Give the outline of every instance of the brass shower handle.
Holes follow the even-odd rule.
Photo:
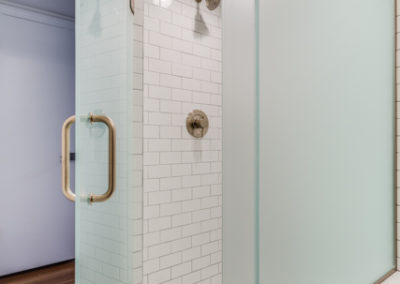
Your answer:
[[[99,122],[104,124],[108,127],[109,137],[109,141],[108,146],[109,150],[108,173],[108,180],[109,182],[107,191],[103,194],[99,195],[91,193],[90,194],[88,199],[89,203],[98,202],[102,202],[107,200],[111,197],[115,190],[116,163],[116,131],[115,126],[111,118],[103,115],[98,115],[90,114],[89,117],[91,123]]]
[[[201,129],[207,128],[209,123],[208,124],[208,119],[207,119],[204,117],[199,115],[195,115],[193,119],[192,126],[195,128],[203,128]]]
[[[192,112],[188,114],[188,116],[186,120],[186,128],[190,135],[196,138],[201,138],[205,136],[208,131],[209,125],[209,121],[207,116],[203,111],[199,110],[193,110]]]
[[[209,10],[211,10],[211,11],[216,9],[220,4],[221,0],[206,0],[206,4]],[[194,0],[198,3],[199,3],[203,0]]]
[[[112,120],[108,117],[103,115],[99,115],[89,114],[89,120],[91,124],[97,122],[104,123],[108,127],[109,133],[109,159],[108,164],[109,168],[108,175],[109,182],[107,191],[103,194],[99,195],[91,193],[88,198],[89,203],[98,202],[102,202],[107,200],[111,197],[115,190],[115,178],[116,172],[115,168],[116,160],[116,131],[115,126]],[[75,123],[75,116],[70,116],[64,123],[62,129],[62,191],[66,198],[74,202],[76,198],[70,187],[70,128],[73,123]]]
[[[62,190],[65,197],[71,201],[75,202],[75,195],[72,191],[70,187],[70,128],[73,123],[75,123],[75,116],[71,116],[66,119],[62,127],[62,151],[61,155],[62,167]]]

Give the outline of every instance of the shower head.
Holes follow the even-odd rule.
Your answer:
[[[221,1],[222,0],[205,0],[206,2],[206,4],[209,10],[215,10],[219,5]],[[203,0],[194,0],[198,3],[199,3]]]

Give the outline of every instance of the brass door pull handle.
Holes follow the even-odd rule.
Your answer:
[[[61,155],[62,171],[62,190],[65,197],[71,201],[75,202],[75,195],[72,191],[70,187],[70,154],[69,156],[70,150],[70,128],[73,123],[75,123],[75,116],[71,116],[66,119],[62,127],[62,151]]]
[[[115,169],[116,159],[116,133],[115,126],[112,120],[108,117],[103,115],[99,115],[89,114],[89,120],[91,124],[97,122],[104,123],[108,127],[109,133],[109,159],[108,163],[109,167],[108,176],[109,182],[107,191],[103,194],[99,195],[91,193],[88,197],[88,201],[91,203],[96,202],[102,202],[107,200],[111,197],[115,190],[115,177],[116,173]],[[72,116],[65,120],[62,129],[62,191],[66,198],[74,202],[76,198],[70,187],[70,128],[73,123],[75,123],[75,116]]]

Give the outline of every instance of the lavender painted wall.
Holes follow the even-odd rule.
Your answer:
[[[0,168],[0,276],[69,259],[74,258],[74,205],[61,194],[60,178],[61,166],[60,162],[61,126],[65,118],[74,113],[74,96],[75,92],[74,79],[74,23],[21,9],[11,8],[0,2]]]
[[[65,16],[70,17],[74,17],[75,13],[75,6],[74,4],[75,0],[3,0],[1,1],[5,1],[21,5],[25,5],[29,7],[41,10],[48,12],[54,13]]]

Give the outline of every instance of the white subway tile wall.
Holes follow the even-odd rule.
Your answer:
[[[194,0],[144,0],[144,162],[144,194],[143,283],[148,284],[166,283],[173,284],[207,283],[212,284],[222,283],[222,176],[221,132],[222,128],[221,55],[222,34],[221,9],[210,11],[206,8],[204,1],[198,5]],[[202,139],[195,139],[188,134],[185,125],[187,114],[195,109],[201,109],[208,115],[210,122],[209,133]]]

